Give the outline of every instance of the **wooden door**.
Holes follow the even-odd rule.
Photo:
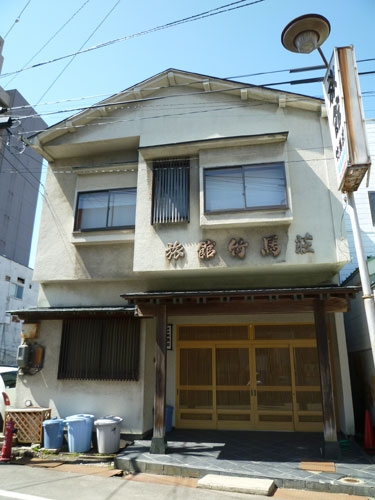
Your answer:
[[[260,345],[255,344],[254,348],[255,354],[256,378],[256,385],[255,389],[256,397],[256,428],[264,430],[294,430],[293,405],[293,384],[291,368],[290,351],[287,344],[283,345],[265,344]]]
[[[210,332],[201,326],[192,328],[194,340],[188,336],[181,342],[177,342],[177,384],[176,407],[176,426],[182,428],[258,430],[322,431],[322,413],[318,358],[314,339],[295,338],[282,340],[273,340],[274,334],[270,328],[264,329],[258,334],[261,339],[249,334],[248,338],[234,340],[233,327],[231,337],[226,342],[224,332],[212,334],[213,328],[209,326]],[[220,340],[211,337],[220,335]]]
[[[215,345],[215,400],[216,406],[215,410],[216,424],[216,428],[221,429],[251,429],[255,427],[254,398],[255,395],[253,390],[254,386],[255,372],[252,365],[252,359],[250,346],[232,346]]]

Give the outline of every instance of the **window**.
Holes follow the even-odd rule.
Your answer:
[[[10,297],[13,297],[18,299],[22,299],[23,297],[24,288],[25,280],[22,278],[18,278],[16,283],[10,283],[9,289],[9,293]]]
[[[375,227],[375,192],[373,191],[369,191],[368,194],[369,198],[369,202],[371,214],[372,219],[372,223]]]
[[[79,318],[64,320],[63,325],[58,372],[58,379],[95,380],[138,380],[139,364],[139,356],[140,322],[133,317],[117,318]]]
[[[205,208],[205,212],[220,212],[269,209],[275,209],[287,208],[287,201],[285,171],[284,166],[281,162],[277,164],[247,165],[232,167],[208,168],[204,170]]]
[[[78,194],[77,205],[74,230],[88,231],[91,230],[121,228],[133,228],[135,224],[136,196],[136,188],[125,188],[120,189],[90,192],[83,192]]]
[[[17,369],[11,369],[11,371],[1,373],[0,376],[3,380],[4,388],[7,389],[11,389],[16,387],[17,377]],[[1,383],[0,386],[1,388]]]
[[[153,164],[153,189],[152,212],[152,224],[163,223],[189,222],[189,207],[190,163],[188,159],[176,160],[155,161]]]

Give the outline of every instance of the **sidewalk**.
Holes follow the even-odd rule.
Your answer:
[[[323,500],[348,500],[347,495],[352,495],[349,500],[357,500],[365,498],[375,498],[375,456],[367,454],[354,440],[341,442],[341,459],[333,461],[327,461],[322,458],[320,448],[321,442],[320,435],[316,433],[284,433],[274,432],[261,433],[242,431],[195,431],[175,430],[167,434],[168,448],[166,455],[153,455],[149,453],[150,440],[137,440],[132,443],[121,442],[124,447],[117,455],[105,456],[99,455],[94,449],[89,453],[80,455],[65,453],[55,455],[51,453],[38,457],[29,452],[16,448],[12,451],[20,455],[10,463],[35,467],[50,468],[55,471],[70,472],[87,475],[93,474],[107,477],[120,476],[122,480],[150,482],[180,486],[197,487],[199,479],[211,474],[224,478],[224,483],[239,484],[246,478],[256,483],[259,479],[270,479],[277,488],[272,497],[279,500]]]
[[[306,498],[306,491],[319,492],[332,493],[356,495],[363,497],[375,497],[375,461],[373,456],[366,454],[354,440],[341,442],[341,458],[333,462],[324,460],[321,454],[321,436],[316,433],[290,433],[272,432],[262,433],[242,431],[194,431],[176,430],[167,434],[168,452],[164,455],[149,454],[150,440],[137,440],[116,456],[115,467],[130,472],[137,472],[175,476],[200,478],[208,474],[215,474],[239,477],[273,479],[277,488],[303,490]]]
[[[76,474],[82,476],[93,476],[105,478],[110,478],[119,477],[124,481],[160,485],[164,485],[173,487],[198,488],[198,479],[195,478],[142,473],[128,474],[121,470],[113,468],[113,462],[100,462],[84,456],[79,459],[64,461],[55,456],[43,458],[28,457],[26,456],[16,461],[12,461],[13,466],[16,463],[21,466],[26,466],[34,468],[52,470],[56,472]],[[259,499],[273,498],[276,500],[322,500],[322,492],[281,488],[277,488],[270,496],[258,495],[252,495],[248,498]],[[348,495],[343,493],[324,493],[324,500],[349,500]],[[232,480],[234,487],[231,491],[237,492],[241,489],[236,487],[239,477],[233,475]],[[364,500],[366,497],[355,495],[350,495],[350,500]],[[0,463],[0,467],[2,464],[6,466],[6,462]]]
[[[195,478],[183,477],[144,473],[128,474],[122,470],[114,469],[112,463],[97,463],[85,464],[79,463],[79,459],[75,462],[67,462],[52,458],[41,459],[29,457],[18,461],[18,464],[35,468],[49,469],[57,472],[84,475],[92,475],[97,477],[110,478],[119,477],[124,481],[163,485],[175,487],[197,488],[199,479]],[[366,497],[355,495],[349,495],[342,493],[324,493],[320,492],[294,489],[278,488],[273,494],[267,497],[263,495],[253,495],[248,498],[262,500],[268,498],[278,500],[363,500],[370,497]],[[234,486],[238,477],[233,476]],[[238,491],[235,487],[232,491]]]

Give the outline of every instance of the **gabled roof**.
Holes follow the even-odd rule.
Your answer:
[[[171,68],[109,97],[29,138],[30,142],[36,150],[43,151],[43,144],[47,143],[75,130],[76,127],[86,125],[100,117],[106,117],[123,106],[136,102],[145,102],[152,100],[165,98],[156,96],[157,92],[164,88],[176,88],[176,95],[178,95],[178,87],[190,87],[193,93],[225,93],[238,96],[243,102],[249,99],[276,104],[281,107],[292,107],[319,113],[325,116],[324,100],[320,99],[240,82],[194,73],[179,70]]]

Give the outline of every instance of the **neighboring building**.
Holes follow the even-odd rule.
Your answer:
[[[37,308],[16,312],[26,323],[39,325],[37,342],[45,348],[44,370],[17,386],[17,405],[29,399],[33,404],[51,408],[54,417],[80,413],[113,414],[123,418],[121,432],[135,436],[153,431],[151,453],[165,452],[165,405],[174,406],[174,425],[179,428],[323,431],[326,457],[338,453],[337,432],[355,433],[343,315],[358,288],[338,286],[338,272],[349,260],[349,251],[342,225],[342,205],[336,177],[324,103],[318,99],[171,69],[140,83],[30,138],[33,149],[49,161],[46,185],[50,200],[43,210],[34,277],[41,284]]]
[[[15,117],[14,128],[7,130],[1,130],[0,139],[0,173],[1,177],[0,188],[0,255],[25,266],[29,265],[30,252],[36,208],[40,187],[40,183],[43,159],[34,151],[29,148],[24,152],[24,145],[19,139],[21,133],[27,135],[33,132],[46,129],[46,124],[37,114],[17,90],[7,91],[8,100],[4,103],[0,101],[0,105],[12,109],[11,116]],[[22,116],[26,117],[18,120]]]
[[[374,419],[375,415],[375,375],[373,355],[371,349],[366,317],[362,300],[356,300],[350,309],[345,315],[345,325],[353,391],[356,426],[358,430],[363,430],[365,410],[370,410]],[[368,266],[371,286],[374,290],[375,282],[375,179],[374,172],[371,168],[369,178],[364,179],[355,194],[354,194],[364,252],[368,260]],[[361,282],[358,269],[358,265],[349,215],[345,214],[345,223],[351,256],[351,262],[342,269],[340,276],[343,284],[361,286]],[[375,120],[367,120],[366,126],[369,148],[373,165],[375,157]]]
[[[0,305],[0,365],[5,365],[16,366],[16,355],[18,347],[21,342],[21,324],[14,315],[12,319],[12,316],[7,311],[14,309],[34,307],[37,303],[39,285],[32,281],[33,270],[23,265],[4,257],[0,257],[0,296],[1,300]]]
[[[45,129],[46,124],[17,90],[4,91],[0,86],[0,119],[7,121],[11,118],[12,122],[9,127],[0,126],[0,287],[0,365],[15,365],[17,348],[21,340],[21,323],[9,322],[11,316],[5,312],[10,308],[25,308],[36,304],[38,284],[32,282],[32,271],[29,267],[30,254],[36,209],[39,192],[43,159],[33,150],[24,151],[25,146],[20,139],[21,134],[28,134]],[[3,59],[1,52],[3,45],[3,40],[0,36],[0,72]],[[15,295],[15,286],[19,294],[24,290],[22,297]]]

